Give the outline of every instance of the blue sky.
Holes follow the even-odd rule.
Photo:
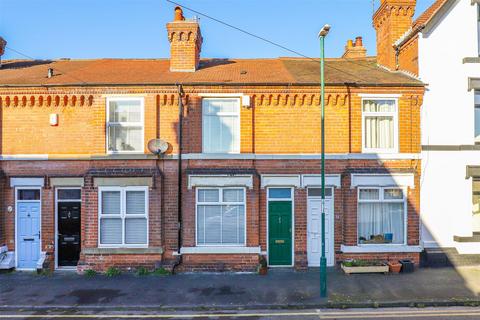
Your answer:
[[[169,56],[169,45],[166,34],[165,24],[173,18],[174,5],[162,0],[0,0],[0,35],[8,41],[8,46],[37,59],[76,58],[160,58]],[[328,37],[326,55],[332,57],[336,57],[342,54],[346,40],[361,35],[370,55],[375,55],[375,33],[371,23],[372,9],[372,0],[175,0],[175,1],[310,56],[318,56],[318,46],[317,33],[323,24],[328,23],[332,25],[332,30]],[[292,56],[293,54],[250,37],[201,16],[200,22],[204,39],[202,57],[237,58]],[[418,0],[416,16],[427,8],[434,0]],[[7,49],[4,59],[23,57]],[[185,17],[191,17],[196,14],[185,10]]]

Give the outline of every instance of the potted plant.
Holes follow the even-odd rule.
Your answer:
[[[260,256],[259,261],[259,263],[257,267],[257,271],[259,275],[266,275],[267,273],[268,267],[266,259],[264,256]]]
[[[392,273],[399,273],[401,271],[402,265],[400,262],[396,261],[389,261],[388,263],[389,271]]]
[[[347,274],[358,273],[389,273],[389,266],[383,262],[363,260],[350,259],[342,262],[341,267],[343,271]]]

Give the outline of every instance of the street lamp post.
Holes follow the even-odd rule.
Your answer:
[[[327,23],[320,31],[318,35],[320,42],[320,70],[321,92],[321,196],[322,200],[321,207],[321,248],[320,271],[320,297],[327,297],[327,280],[326,267],[325,244],[325,131],[324,127],[325,117],[325,90],[324,67],[325,54],[324,49],[325,38],[330,30],[330,27]]]

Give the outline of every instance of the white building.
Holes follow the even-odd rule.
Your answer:
[[[459,254],[480,254],[480,63],[479,0],[437,0],[413,25],[412,29],[396,43],[398,49],[415,36],[418,43],[418,77],[428,85],[425,93],[422,110],[422,168],[421,191],[421,219],[422,223],[421,238],[425,248],[455,248]]]

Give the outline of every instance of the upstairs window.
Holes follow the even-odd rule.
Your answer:
[[[210,98],[202,100],[202,105],[203,123],[202,127],[203,147],[203,153],[240,153],[240,98]]]
[[[474,178],[472,184],[472,199],[473,207],[472,211],[474,215],[479,215],[480,213],[480,179],[476,178]]]
[[[480,143],[480,91],[476,90],[475,93],[475,98],[474,117],[474,121],[475,121],[474,125],[475,143]]]
[[[477,41],[478,49],[478,54],[480,57],[480,4],[478,4],[477,7],[477,33],[478,43]]]
[[[144,105],[143,98],[109,98],[107,101],[107,144],[109,153],[117,153],[140,152],[144,152],[144,132],[143,113]]]
[[[367,99],[362,101],[362,110],[363,150],[366,152],[396,152],[398,148],[397,144],[398,140],[397,117],[397,101],[392,99],[391,100],[383,99]]]

